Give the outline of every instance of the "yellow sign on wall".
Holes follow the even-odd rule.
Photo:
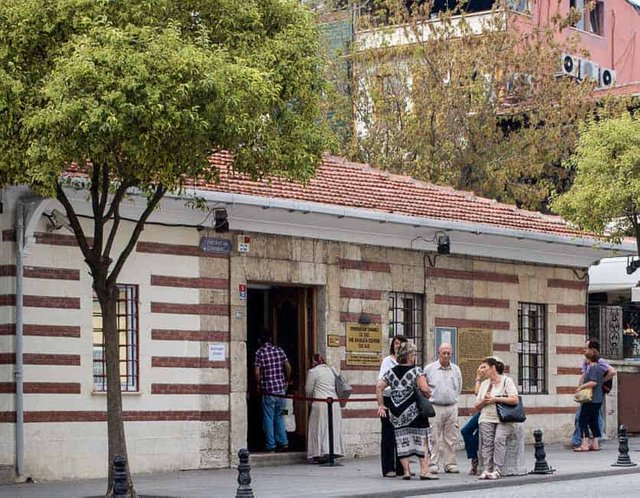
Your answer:
[[[360,366],[373,367],[371,366],[379,367],[381,363],[382,359],[382,355],[379,353],[369,353],[351,352],[347,352],[346,357],[346,364],[350,366]]]
[[[332,347],[339,347],[340,345],[340,336],[338,335],[334,335],[330,334],[328,335],[327,336],[327,346]]]
[[[380,353],[382,350],[382,345],[381,324],[369,324],[365,325],[361,324],[347,324],[346,351],[351,352],[357,352]]]

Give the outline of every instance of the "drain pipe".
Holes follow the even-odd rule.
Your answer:
[[[24,349],[23,336],[23,318],[24,314],[23,299],[24,292],[23,285],[25,226],[25,202],[22,198],[16,204],[17,229],[16,234],[17,251],[16,256],[16,288],[15,307],[16,313],[15,336],[15,376],[16,394],[15,398],[16,420],[16,471],[19,481],[24,477],[24,393],[24,374],[23,353]]]

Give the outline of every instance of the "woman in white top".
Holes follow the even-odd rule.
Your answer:
[[[500,422],[497,412],[496,403],[502,403],[515,406],[519,401],[517,388],[513,380],[503,374],[504,370],[504,362],[497,357],[489,357],[484,359],[478,371],[479,375],[484,379],[477,393],[475,408],[480,410],[479,424],[481,439],[481,452],[484,470],[478,479],[500,479],[500,473],[506,457],[506,440],[514,429],[514,424]]]
[[[387,417],[380,417],[381,423],[381,459],[382,473],[384,477],[393,477],[403,475],[403,468],[400,461],[397,457],[395,434],[393,426]],[[390,344],[389,355],[383,359],[380,369],[378,380],[381,380],[386,372],[398,364],[397,359],[397,354],[401,344],[407,342],[407,338],[402,335],[395,335]],[[384,404],[388,407],[389,403],[390,388],[386,388],[383,393]]]
[[[327,402],[313,401],[311,407],[308,429],[307,442],[307,458],[312,459],[319,463],[325,463],[329,454],[328,407]],[[312,367],[308,372],[305,390],[308,397],[325,399],[329,397],[338,399],[335,387],[335,374],[332,368],[325,364],[325,359],[319,354],[314,354],[312,358]],[[341,419],[341,409],[339,403],[332,403],[333,424],[333,450],[334,456],[342,456]]]

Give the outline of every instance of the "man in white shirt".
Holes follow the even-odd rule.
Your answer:
[[[438,473],[441,450],[444,450],[444,471],[448,473],[459,473],[456,459],[455,448],[458,429],[457,421],[458,413],[458,400],[462,387],[462,375],[459,367],[451,362],[452,348],[450,344],[444,342],[440,347],[438,353],[438,360],[428,365],[424,370],[427,377],[427,381],[432,392],[430,400],[435,409],[436,415],[430,422],[432,440],[431,473]]]

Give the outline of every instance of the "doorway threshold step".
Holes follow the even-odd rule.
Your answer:
[[[301,452],[289,451],[291,452],[275,453],[259,452],[250,454],[250,458],[249,462],[252,467],[263,467],[283,465],[299,463],[306,463],[306,452]]]

